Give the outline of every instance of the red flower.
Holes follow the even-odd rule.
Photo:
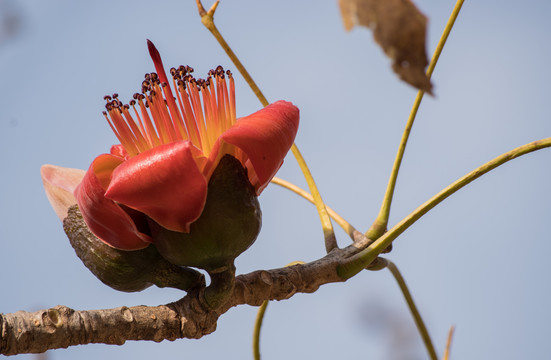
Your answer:
[[[116,94],[106,97],[107,102],[105,116],[121,144],[113,146],[109,154],[102,154],[94,160],[74,193],[82,214],[90,230],[107,244],[119,249],[134,250],[147,247],[152,240],[146,228],[147,220],[144,214],[167,229],[180,232],[189,232],[190,224],[199,218],[205,204],[209,179],[223,156],[229,154],[236,158],[247,169],[249,180],[258,195],[270,181],[281,165],[295,138],[299,121],[299,110],[289,102],[278,101],[251,115],[236,120],[233,77],[229,71],[225,73],[221,67],[210,71],[207,80],[195,79],[190,75],[193,69],[181,66],[171,69],[176,98],[166,77],[159,53],[152,43],[148,41],[149,50],[157,72],[146,75],[141,94],[135,94],[129,105],[123,105]],[[131,110],[137,120],[132,117]]]

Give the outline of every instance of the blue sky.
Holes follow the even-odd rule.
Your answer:
[[[145,40],[154,40],[167,66],[190,64],[199,76],[218,65],[234,69],[225,55],[198,18],[194,1],[105,1],[83,2],[67,1],[0,0],[5,12],[7,8],[22,19],[17,34],[0,42],[0,157],[3,167],[0,183],[0,273],[3,279],[0,312],[31,311],[63,304],[80,310],[172,302],[183,295],[179,291],[153,288],[134,294],[121,293],[104,286],[79,262],[43,192],[39,169],[45,163],[84,169],[116,140],[101,114],[104,94],[118,92],[124,101],[139,89],[144,73],[153,71]],[[547,341],[551,296],[549,251],[551,227],[550,150],[544,150],[513,161],[476,181],[431,211],[397,240],[389,257],[402,270],[441,354],[449,326],[457,325],[451,358],[489,359],[539,358],[548,353]],[[296,142],[308,162],[326,202],[360,230],[367,229],[377,213],[401,133],[416,92],[393,75],[388,61],[365,28],[344,32],[336,1],[305,2],[222,1],[214,21],[269,99],[293,101],[301,110],[301,123]],[[529,3],[466,1],[433,77],[436,97],[423,100],[398,180],[391,216],[392,225],[451,182],[490,159],[519,145],[551,135],[549,108],[551,85],[550,3],[540,0]],[[261,341],[263,359],[299,358],[334,359],[339,355],[375,359],[422,359],[426,356],[400,292],[387,271],[362,273],[344,284],[330,284],[311,294],[269,304]],[[322,234],[316,212],[310,204],[277,186],[269,186],[260,198],[264,215],[263,229],[255,244],[237,260],[237,273],[279,267],[296,260],[311,261],[324,255]],[[256,308],[241,305],[221,317],[216,332],[202,339],[157,343],[133,341],[123,346],[91,345],[49,352],[49,359],[144,358],[250,358],[251,337]],[[453,6],[453,1],[415,1],[429,18],[428,51],[431,55]],[[257,111],[260,105],[240,76],[236,76],[238,117]],[[290,155],[277,175],[305,187],[300,171]],[[341,230],[337,236],[342,247],[350,242]],[[406,357],[395,344],[405,345]]]

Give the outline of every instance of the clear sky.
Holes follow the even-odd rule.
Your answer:
[[[135,1],[0,0],[0,30],[11,13],[18,20],[13,36],[0,36],[0,273],[1,279],[0,312],[31,311],[63,304],[79,310],[170,303],[183,295],[180,291],[152,288],[140,293],[124,294],[104,286],[79,262],[43,192],[39,169],[44,163],[86,169],[93,159],[117,141],[102,116],[103,95],[118,92],[124,101],[139,89],[144,73],[154,71],[147,53],[146,38],[155,42],[167,67],[189,63],[200,77],[217,65],[234,68],[198,17],[194,1]],[[452,359],[500,359],[541,358],[547,355],[551,296],[550,274],[551,150],[544,150],[513,161],[466,187],[425,216],[396,241],[390,257],[402,271],[441,354],[450,324],[457,326]],[[393,75],[388,61],[365,28],[344,32],[336,1],[222,1],[214,20],[269,100],[292,100],[301,110],[301,123],[296,142],[308,162],[326,202],[359,229],[366,230],[378,212],[396,149],[416,92]],[[394,224],[449,183],[497,155],[531,141],[551,136],[549,105],[551,92],[550,2],[539,0],[526,3],[515,1],[467,1],[434,73],[435,97],[424,100],[415,123],[397,185],[390,221]],[[294,296],[292,300],[270,303],[261,338],[263,359],[330,359],[350,357],[376,359],[422,359],[427,357],[401,294],[387,271],[362,273],[346,283],[325,285],[315,294]],[[315,208],[295,195],[272,184],[262,193],[263,229],[255,244],[237,260],[237,273],[279,267],[296,260],[310,261],[325,255],[322,234]],[[181,358],[186,359],[251,358],[251,337],[256,308],[241,305],[222,316],[216,332],[197,341],[131,342],[123,346],[91,345],[49,352],[49,359]],[[429,18],[428,51],[431,55],[453,6],[453,1],[415,1]],[[238,117],[258,110],[261,106],[240,76],[236,75]],[[291,155],[277,175],[305,187],[305,183]],[[338,241],[344,247],[350,240],[339,230]]]

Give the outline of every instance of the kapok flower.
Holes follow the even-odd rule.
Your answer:
[[[194,70],[186,66],[171,69],[172,83],[168,82],[159,53],[149,40],[148,47],[157,73],[146,74],[141,93],[135,94],[130,104],[123,104],[116,94],[104,97],[107,101],[105,117],[121,144],[112,146],[110,153],[99,155],[92,163],[74,193],[83,217],[91,231],[107,244],[120,249],[135,250],[147,247],[152,241],[148,227],[148,217],[168,230],[186,233],[190,231],[190,225],[200,217],[205,205],[209,180],[220,161],[227,154],[237,159],[247,171],[248,179],[258,196],[280,167],[295,138],[299,121],[299,110],[289,102],[278,101],[248,116],[237,119],[234,90],[234,81],[230,72],[226,72],[220,67],[211,71],[205,80],[193,78],[190,73]]]

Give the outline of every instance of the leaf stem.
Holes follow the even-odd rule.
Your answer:
[[[390,210],[399,170],[404,154],[406,146],[416,115],[425,92],[420,89],[417,94],[408,119],[401,139],[383,200],[378,216],[370,228],[366,233],[367,237],[373,240],[377,239],[384,234],[387,228],[390,214]],[[456,4],[448,21],[430,62],[427,71],[427,77],[430,79],[444,46],[461,8],[464,0],[457,0]]]
[[[304,159],[297,146],[293,143],[291,150],[296,160],[302,171],[314,200],[321,222],[324,235],[326,251],[328,252],[338,247],[332,223],[324,203],[311,173]],[[213,35],[230,58],[236,67],[262,104],[263,106],[267,106],[269,102],[258,87],[246,69],[222,36],[215,25],[213,17],[220,0],[216,1],[207,12],[202,5],[201,0],[196,0],[202,23]]]
[[[390,272],[391,272],[399,286],[408,306],[413,317],[416,325],[424,343],[428,353],[431,360],[437,360],[438,358],[433,344],[427,329],[419,312],[415,304],[412,296],[403,277],[398,269],[394,263],[387,259],[383,259],[387,262],[386,266]]]
[[[420,218],[437,205],[450,196],[471,182],[501,165],[509,161],[521,156],[544,148],[551,147],[551,137],[529,143],[516,148],[499,156],[470,172],[454,182],[442,190],[416,209],[369,246],[358,253],[352,256],[339,266],[337,270],[339,275],[346,279],[352,277],[363,269],[369,264],[402,233]]]

